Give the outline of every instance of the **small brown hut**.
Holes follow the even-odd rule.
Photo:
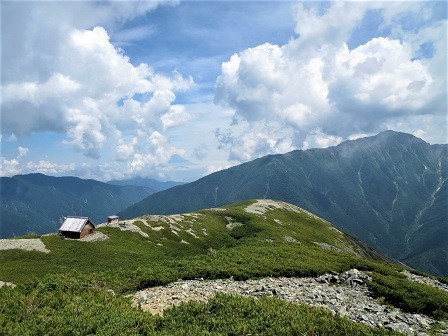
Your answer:
[[[111,216],[108,216],[107,219],[107,224],[119,224],[119,217],[115,215]]]
[[[65,220],[61,226],[59,230],[59,235],[66,237],[66,238],[79,239],[84,237],[95,232],[95,225],[86,217],[68,216]]]

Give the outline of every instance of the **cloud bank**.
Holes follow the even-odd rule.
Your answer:
[[[179,4],[175,1],[91,2],[36,2],[5,2],[1,4],[2,44],[1,98],[2,122],[2,174],[9,175],[36,171],[108,180],[139,175],[187,181],[213,171],[268,154],[335,145],[345,140],[373,134],[388,129],[412,133],[432,143],[447,141],[446,106],[447,5],[443,2],[315,2],[272,4],[203,4],[202,10],[192,3]],[[196,84],[189,74],[195,74]]]
[[[116,162],[116,170],[126,162],[125,170],[130,176],[143,170],[166,165],[173,154],[182,154],[184,150],[171,146],[165,130],[188,121],[190,117],[183,106],[175,103],[177,93],[187,91],[195,85],[191,77],[185,77],[175,71],[171,74],[158,74],[146,63],[134,65],[121,49],[115,47],[106,28],[113,32],[123,22],[144,14],[162,4],[155,2],[118,2],[104,3],[82,2],[62,4],[54,3],[9,3],[2,6],[5,25],[11,25],[3,35],[4,44],[2,57],[5,61],[2,82],[2,133],[20,138],[31,134],[55,132],[65,135],[64,143],[90,158],[98,159],[106,153]],[[40,163],[28,165],[30,169],[38,167]],[[22,22],[14,22],[16,17]]]
[[[297,6],[296,36],[286,44],[281,46],[267,43],[238,53],[222,64],[222,72],[216,82],[215,103],[234,109],[233,122],[227,129],[219,128],[214,132],[221,148],[229,150],[229,160],[241,162],[272,153],[280,153],[297,148],[326,147],[361,134],[372,134],[387,129],[394,129],[428,136],[431,130],[439,129],[432,139],[446,138],[446,20],[433,20],[435,10],[430,3],[396,3],[388,4],[335,2],[324,8],[311,4]],[[382,30],[390,32],[385,36],[374,36],[368,40],[349,47],[356,31],[373,13],[381,19]],[[406,30],[406,23],[419,17],[416,30]],[[432,52],[421,52],[426,45]]]

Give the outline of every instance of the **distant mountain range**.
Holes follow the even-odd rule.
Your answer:
[[[64,216],[75,215],[90,217],[94,223],[105,222],[107,216],[115,214],[119,211],[153,193],[153,189],[139,186],[113,185],[93,180],[85,180],[74,177],[53,177],[40,174],[31,174],[27,175],[19,175],[12,177],[0,177],[1,193],[0,237],[5,238],[17,235],[22,235],[30,232],[35,233],[45,233],[57,231],[61,224],[61,220]]]
[[[135,178],[120,180],[113,180],[106,183],[115,185],[126,186],[138,186],[148,188],[156,192],[165,190],[183,184],[182,182],[167,181],[165,182],[150,178],[135,177]]]
[[[203,208],[219,206],[249,199],[266,198],[282,200],[299,206],[324,218],[378,250],[415,268],[437,275],[448,276],[448,192],[447,179],[448,145],[431,145],[409,134],[387,131],[375,136],[344,142],[337,146],[324,149],[297,150],[283,155],[271,155],[209,175],[196,181],[153,194],[119,213],[122,217],[129,218],[145,214],[169,214],[187,212]]]

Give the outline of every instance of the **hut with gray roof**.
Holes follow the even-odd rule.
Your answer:
[[[95,225],[90,221],[88,217],[69,216],[65,218],[65,219],[59,230],[59,235],[68,238],[75,239],[79,239],[84,237],[95,232]]]
[[[119,224],[119,216],[115,215],[111,215],[113,216],[108,216],[107,219],[107,224]]]

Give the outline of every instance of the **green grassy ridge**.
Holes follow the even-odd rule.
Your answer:
[[[323,308],[315,308],[305,305],[297,305],[270,298],[255,299],[219,294],[206,303],[191,302],[166,310],[163,316],[151,315],[131,306],[130,300],[120,296],[113,295],[102,283],[91,279],[87,281],[60,275],[47,277],[35,286],[20,286],[16,289],[6,288],[0,289],[0,330],[7,335],[87,335],[91,334],[106,335],[271,335],[396,335],[399,333],[377,328],[370,328],[361,324],[352,322],[346,318],[335,316]]]
[[[268,241],[280,246],[292,244],[294,252],[306,255],[313,251],[318,251],[313,257],[319,258],[319,254],[333,256],[316,245],[315,242],[325,243],[343,249],[347,247],[354,249],[358,248],[355,243],[330,225],[307,214],[283,209],[271,210],[262,216],[245,212],[245,208],[256,201],[253,200],[227,207],[225,211],[203,210],[194,215],[197,219],[187,214],[176,225],[183,228],[175,235],[162,217],[157,221],[141,218],[135,224],[150,237],[144,237],[137,233],[106,226],[97,229],[109,236],[109,240],[93,242],[93,243],[62,239],[56,235],[42,236],[42,240],[51,253],[46,254],[35,251],[7,250],[0,253],[0,261],[2,265],[2,280],[20,283],[34,276],[38,279],[46,274],[64,273],[70,270],[77,270],[83,273],[101,272],[112,268],[130,271],[142,266],[163,264],[175,259],[191,257],[208,254],[209,249],[221,250],[252,243],[252,248],[261,245],[269,249]],[[228,223],[227,217],[244,224],[231,230],[225,228]],[[291,237],[297,240],[300,244],[289,243],[285,245],[284,237]],[[199,238],[195,238],[186,231],[193,228]],[[149,227],[163,226],[163,230],[155,231]],[[202,229],[206,229],[207,235],[202,234]],[[181,243],[182,239],[189,244]],[[281,221],[281,225],[274,221]]]
[[[358,249],[363,248],[351,237],[347,236],[327,223],[307,214],[283,209],[273,209],[263,215],[248,214],[244,209],[254,200],[226,207],[224,211],[203,210],[193,216],[188,214],[176,225],[184,227],[175,235],[161,217],[158,221],[142,218],[135,223],[150,236],[145,238],[138,233],[105,226],[99,229],[108,235],[111,239],[89,243],[71,240],[64,240],[57,236],[45,236],[41,238],[52,253],[47,254],[34,251],[11,250],[0,253],[0,262],[2,266],[1,280],[24,284],[22,288],[42,287],[42,280],[53,274],[57,278],[70,279],[84,283],[101,284],[102,288],[112,289],[120,295],[153,286],[164,285],[177,280],[200,278],[213,279],[233,277],[237,280],[265,277],[317,276],[332,271],[340,272],[355,268],[373,273],[373,281],[368,285],[390,303],[412,312],[419,312],[440,318],[446,318],[437,307],[445,307],[448,303],[447,293],[432,290],[430,286],[420,285],[418,290],[400,273],[402,267],[379,260],[375,260],[348,252],[347,247]],[[227,216],[242,223],[246,230],[231,234],[241,226],[230,231],[225,227],[228,222]],[[323,242],[339,248],[344,252],[336,253],[316,245],[316,241]],[[200,238],[194,238],[185,231],[193,227]],[[294,237],[299,243],[285,241],[284,236]],[[164,230],[154,231],[150,227],[164,226]],[[209,232],[205,235],[198,234],[205,228]],[[188,240],[189,244],[180,243],[182,239]]]
[[[374,280],[368,285],[378,297],[383,297],[391,304],[410,312],[422,313],[445,320],[448,316],[442,312],[448,304],[448,295],[444,292],[422,284],[414,284],[407,280],[398,267],[387,263],[343,254],[336,254],[322,250],[317,247],[309,249],[299,249],[293,244],[284,243],[263,245],[256,242],[249,243],[231,248],[218,250],[206,255],[197,255],[192,257],[171,259],[161,263],[154,263],[150,265],[140,266],[136,269],[114,268],[106,271],[93,273],[83,273],[67,269],[59,276],[67,276],[87,282],[91,280],[95,282],[103,283],[118,293],[128,293],[149,287],[164,285],[179,279],[193,279],[201,277],[208,279],[216,279],[233,277],[237,280],[243,280],[268,276],[278,277],[283,276],[288,277],[315,276],[326,273],[332,270],[339,272],[354,268],[371,272]]]

